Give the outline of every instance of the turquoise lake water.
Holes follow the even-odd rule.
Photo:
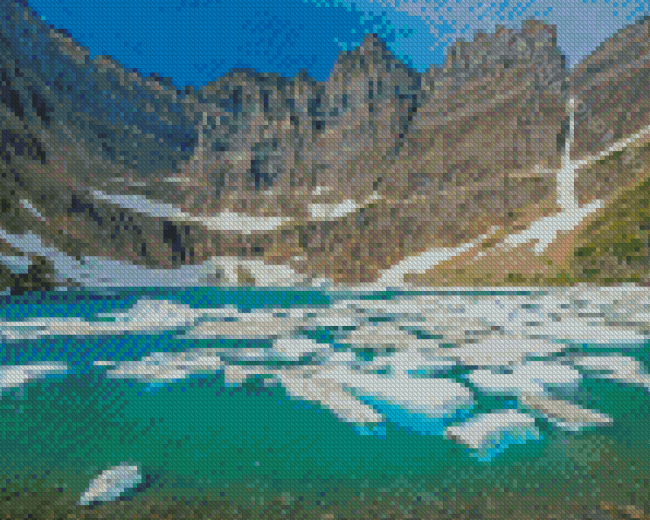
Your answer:
[[[92,365],[96,360],[136,360],[155,352],[172,352],[218,344],[239,347],[242,341],[189,339],[173,330],[156,333],[82,337],[63,335],[0,343],[1,365],[23,365],[55,361],[68,363],[69,373],[5,390],[0,399],[0,451],[5,474],[21,474],[34,468],[47,468],[72,491],[82,493],[90,480],[106,468],[125,462],[133,463],[160,482],[170,482],[184,495],[208,489],[246,496],[286,493],[335,502],[347,493],[380,493],[400,488],[440,496],[477,494],[488,488],[533,493],[552,501],[569,500],[629,502],[640,495],[649,496],[650,426],[650,398],[647,390],[598,379],[585,379],[573,400],[614,418],[612,426],[571,434],[557,431],[540,421],[541,440],[508,447],[503,453],[488,460],[477,460],[466,446],[444,439],[441,435],[421,434],[406,413],[387,423],[382,435],[363,435],[318,404],[289,399],[283,387],[264,387],[255,381],[239,387],[226,387],[221,373],[190,378],[155,387],[136,380],[105,378],[103,368]],[[124,313],[141,298],[159,299],[205,309],[234,303],[240,310],[260,308],[322,308],[351,294],[310,291],[266,291],[260,290],[177,289],[171,290],[112,290],[55,293],[0,299],[0,322],[38,318],[98,320],[97,313]],[[514,407],[515,401],[496,397],[479,399],[471,413]],[[636,359],[647,363],[650,357],[649,344],[632,352]],[[390,300],[396,293],[380,293],[369,297]]]

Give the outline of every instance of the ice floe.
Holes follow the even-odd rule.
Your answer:
[[[389,349],[401,350],[415,348],[434,347],[438,345],[431,340],[421,339],[407,331],[401,329],[390,323],[383,322],[376,325],[363,326],[349,333],[342,343],[361,349],[374,349],[378,350]]]
[[[531,295],[449,295],[397,296],[390,300],[340,299],[331,307],[240,311],[235,307],[200,309],[176,302],[144,298],[125,312],[104,314],[101,321],[39,319],[0,323],[0,333],[26,337],[21,328],[34,334],[121,334],[127,331],[170,331],[180,337],[213,339],[212,345],[179,352],[155,352],[137,361],[95,361],[108,378],[133,379],[149,385],[170,384],[194,375],[222,375],[226,386],[240,386],[250,379],[284,387],[289,397],[316,402],[363,432],[389,422],[424,433],[443,434],[445,428],[468,441],[478,456],[490,457],[518,439],[537,437],[528,416],[547,421],[554,427],[571,431],[611,423],[611,418],[573,403],[584,377],[598,377],[650,388],[650,378],[642,362],[619,354],[631,344],[647,345],[647,336],[637,330],[650,314],[650,302],[643,291],[564,288],[541,291]],[[460,422],[486,394],[512,396],[519,412],[493,412],[465,423]],[[5,369],[4,386],[11,371],[14,380],[23,381],[46,374],[47,368],[12,367]],[[604,344],[619,352],[611,355],[592,354]],[[328,342],[312,336],[328,328]],[[221,338],[238,338],[242,342],[222,342]],[[468,385],[457,382],[459,374]]]
[[[488,460],[495,455],[504,451],[511,444],[522,444],[532,440],[540,440],[540,434],[533,417],[515,410],[508,410],[482,414],[457,426],[450,426],[445,431],[446,438],[467,445],[471,450],[475,450],[474,455],[484,460]]]
[[[416,351],[407,351],[405,352],[397,352],[389,356],[376,358],[372,364],[364,368],[375,370],[384,366],[388,368],[391,372],[429,377],[434,377],[445,374],[457,368],[458,366],[457,362],[453,360],[431,357]]]
[[[540,361],[516,367],[511,373],[494,373],[489,370],[475,370],[466,376],[467,380],[484,393],[490,395],[520,395],[524,393],[532,395],[543,395],[548,387],[575,387],[580,383],[581,377],[580,373],[570,366]]]
[[[39,379],[54,375],[62,375],[67,373],[69,367],[64,363],[44,363],[40,364],[0,366],[0,392],[6,389],[15,388],[19,387],[29,382]]]
[[[290,396],[305,400],[319,402],[323,407],[327,408],[344,421],[360,425],[367,426],[385,422],[385,417],[370,406],[362,403],[343,389],[342,385],[331,379],[318,377],[306,377],[302,374],[288,372],[280,375],[281,382]]]
[[[506,367],[520,364],[529,357],[545,357],[562,351],[566,346],[543,340],[521,339],[487,339],[476,343],[459,344],[453,348],[446,348],[441,350],[441,355],[454,359],[463,365],[471,367]]]
[[[235,339],[271,338],[288,336],[299,331],[304,324],[301,320],[278,317],[268,313],[254,313],[249,314],[241,314],[234,320],[225,321],[207,320],[200,323],[186,333],[184,337],[199,339],[228,338]]]
[[[640,362],[633,358],[617,354],[609,356],[576,356],[571,359],[574,365],[588,371],[596,371],[596,374],[591,373],[590,375],[597,377],[616,380],[628,384],[642,386],[650,391],[650,376],[646,371]]]
[[[522,393],[519,399],[524,406],[534,412],[537,412],[547,419],[558,428],[569,431],[579,431],[585,428],[597,426],[610,425],[613,421],[611,417],[579,406],[570,402],[552,397]]]
[[[101,335],[115,335],[128,332],[151,333],[158,333],[167,330],[190,327],[199,314],[188,306],[163,300],[155,300],[141,299],[130,309],[125,313],[98,314],[99,318],[111,319],[114,321],[101,321],[93,322],[76,318],[48,318],[30,319],[22,321],[8,321],[0,322],[0,335],[8,340],[31,339],[47,336],[69,335],[78,336]]]
[[[473,406],[474,401],[471,391],[466,387],[454,381],[447,379],[414,378],[405,373],[397,373],[391,377],[383,377],[355,372],[344,367],[326,367],[313,377],[330,379],[351,390],[352,394],[362,399],[377,399],[385,404],[398,406],[411,412],[424,415],[431,418],[442,418],[452,415],[460,408],[468,408]]]
[[[117,499],[125,492],[135,487],[144,481],[137,466],[122,464],[110,468],[104,471],[95,479],[91,481],[88,488],[82,495],[78,503],[80,505],[91,505],[95,503],[113,501]]]
[[[298,360],[306,356],[319,352],[330,351],[330,344],[319,343],[310,339],[290,339],[280,339],[274,341],[271,351],[273,355],[288,360]]]
[[[525,331],[528,337],[563,340],[574,342],[595,343],[637,343],[647,341],[648,336],[640,331],[612,327],[597,319],[587,319],[565,314],[554,321],[543,322]]]
[[[212,373],[223,369],[223,363],[213,350],[201,349],[196,349],[192,351],[178,353],[156,352],[140,360],[128,361],[113,364],[113,368],[107,371],[106,375],[111,378],[131,378],[149,382],[173,381],[185,378],[192,374],[205,373]],[[95,366],[108,366],[107,361],[95,361]]]

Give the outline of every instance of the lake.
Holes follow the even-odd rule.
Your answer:
[[[370,504],[399,509],[404,517],[420,518],[418,511],[431,511],[431,518],[458,517],[473,507],[485,515],[526,504],[525,514],[562,507],[599,508],[603,503],[644,507],[650,502],[648,464],[650,457],[649,419],[650,291],[631,288],[596,289],[592,287],[527,291],[348,292],[303,290],[221,289],[105,289],[43,293],[0,298],[0,390],[0,447],[6,508],[37,504],[40,496],[56,495],[50,507],[83,508],[74,504],[100,472],[124,462],[138,467],[146,483],[117,503],[100,506],[143,510],[165,497],[174,507],[199,508],[204,495],[264,512],[266,505],[326,518],[343,509],[352,519]]]

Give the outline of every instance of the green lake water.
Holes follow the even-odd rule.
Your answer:
[[[50,480],[64,483],[69,493],[80,494],[100,471],[124,461],[135,464],[151,477],[186,497],[208,490],[249,498],[283,494],[336,504],[351,495],[372,497],[402,490],[431,497],[468,496],[487,490],[535,494],[541,502],[556,503],[563,500],[628,503],[650,495],[650,397],[645,389],[599,380],[585,380],[574,400],[613,417],[613,426],[569,435],[541,425],[542,440],[508,447],[504,453],[486,462],[475,459],[466,447],[435,435],[425,435],[412,430],[406,418],[401,424],[388,423],[384,435],[361,435],[321,406],[288,398],[283,387],[266,388],[255,382],[232,388],[225,386],[221,374],[179,381],[155,389],[134,380],[108,379],[91,363],[98,359],[137,359],[152,352],[180,350],[214,343],[207,340],[187,340],[169,333],[81,338],[70,335],[0,345],[4,365],[66,360],[74,374],[36,381],[4,393],[0,401],[0,452],[4,478],[13,478],[47,469]],[[122,312],[147,292],[127,291],[52,293],[43,299],[5,298],[0,304],[0,320],[19,320],[34,317],[81,317],[89,320],[98,312]],[[323,306],[343,296],[309,291],[196,290],[150,292],[148,296],[203,307],[233,303],[243,307]],[[511,402],[490,398],[478,403],[475,411],[513,407]],[[649,347],[635,350],[637,359],[648,362]]]

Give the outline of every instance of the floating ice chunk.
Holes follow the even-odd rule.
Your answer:
[[[524,377],[523,378],[515,374],[506,374],[494,373],[490,370],[476,370],[465,377],[470,382],[482,392],[488,395],[517,395],[523,392],[527,392],[531,394],[538,394],[543,392],[543,387],[540,385],[531,381]]]
[[[539,440],[540,434],[533,417],[513,410],[483,414],[458,426],[450,426],[445,431],[445,438],[455,440],[466,445],[477,452],[473,454],[483,460],[487,460],[502,452],[511,444],[523,444],[531,440]]]
[[[199,313],[188,305],[175,303],[167,300],[154,300],[141,298],[125,313],[112,314],[108,313],[98,315],[104,317],[113,317],[125,321],[146,324],[146,326],[159,325],[174,326],[183,325],[190,326]]]
[[[223,369],[225,386],[241,386],[248,379],[256,376],[271,375],[275,375],[276,371],[269,367],[257,366],[225,365]]]
[[[367,317],[380,315],[397,319],[401,319],[416,318],[420,316],[420,307],[415,300],[407,299],[399,299],[397,300],[366,300],[346,301],[335,304],[330,308],[334,311],[341,314],[347,312],[348,316],[358,315]]]
[[[349,365],[357,363],[357,356],[352,352],[335,352],[331,354],[328,358],[328,362],[334,364],[340,364]]]
[[[543,340],[493,339],[488,339],[478,343],[466,344],[460,344],[454,348],[443,349],[446,356],[457,360],[465,366],[488,367],[500,367],[521,364],[527,357],[544,357],[562,351],[567,345],[558,344]]]
[[[598,343],[643,342],[645,338],[643,334],[630,330],[623,330],[607,326],[604,322],[595,321],[594,319],[580,318],[568,315],[560,316],[560,321],[548,322],[530,329],[526,331],[526,335],[531,338],[566,340],[573,342]]]
[[[331,316],[324,316],[313,319],[309,326],[330,328],[353,327],[359,325],[361,319],[353,317]]]
[[[580,382],[581,376],[579,372],[571,367],[555,363],[537,362],[532,362],[526,365],[516,367],[511,374],[497,374],[487,370],[477,370],[466,376],[471,383],[488,395],[519,395],[523,392],[533,395],[543,395],[546,386],[552,386],[574,387]]]
[[[141,483],[143,479],[137,466],[130,466],[126,464],[122,464],[110,468],[101,473],[98,477],[91,482],[87,490],[81,497],[78,503],[80,505],[90,505],[94,503],[112,501],[117,499],[126,491],[136,486]]]
[[[431,377],[443,374],[457,367],[457,361],[441,358],[433,359],[418,352],[412,351],[405,351],[403,352],[398,352],[390,356],[377,360],[378,365],[383,361],[387,365],[391,366],[393,371],[405,374],[429,376]]]
[[[439,344],[433,340],[419,339],[414,335],[400,329],[393,324],[384,322],[374,326],[365,326],[350,333],[344,341],[345,344],[350,344],[353,348],[370,349],[378,349],[380,350],[390,348],[398,350],[402,350],[429,347],[435,347]]]
[[[519,399],[523,405],[532,410],[539,412],[544,416],[552,423],[562,429],[570,431],[578,431],[584,428],[594,426],[607,425],[612,423],[612,418],[607,416],[581,407],[575,404],[566,401],[544,396],[522,393]]]
[[[318,377],[304,377],[303,375],[289,372],[280,374],[280,380],[290,396],[301,399],[318,402],[327,408],[344,421],[361,425],[375,424],[384,422],[384,416],[375,411],[372,407],[364,404],[344,390],[342,385],[330,379]]]
[[[240,314],[236,321],[209,321],[197,324],[192,330],[187,332],[184,337],[200,339],[227,338],[236,339],[271,338],[290,335],[300,330],[300,324],[295,319],[276,317],[269,313],[254,313],[250,314]]]
[[[34,380],[44,378],[48,376],[65,374],[68,369],[66,364],[62,363],[50,363],[46,364],[18,365],[4,366],[0,366],[0,392],[4,389],[15,388]]]
[[[421,414],[430,418],[439,419],[453,415],[458,409],[472,407],[474,400],[468,388],[454,381],[443,379],[411,378],[406,374],[396,374],[392,377],[382,377],[375,375],[356,372],[342,366],[340,367],[322,367],[317,376],[333,380],[344,387],[351,389],[352,394],[358,397],[363,401],[376,399],[385,403],[390,406],[401,407],[411,413]]]
[[[580,372],[569,366],[547,361],[534,361],[518,367],[512,372],[519,377],[525,378],[533,383],[545,386],[565,386],[575,386],[580,383],[581,377]]]
[[[119,378],[123,379],[130,378],[153,382],[162,381],[172,381],[182,379],[196,373],[218,371],[224,367],[220,358],[208,354],[190,353],[170,353],[158,352],[137,361],[124,361],[106,373],[109,378]],[[101,366],[99,362],[95,362],[95,366]]]
[[[330,346],[328,344],[318,343],[316,341],[309,339],[280,339],[274,341],[272,351],[273,354],[287,360],[298,360],[306,356],[319,352],[323,352],[329,350]]]
[[[128,332],[144,332],[148,331],[159,332],[163,330],[191,326],[197,314],[189,306],[163,301],[144,300],[139,302],[126,313],[101,313],[98,317],[114,318],[114,322],[90,322],[76,318],[54,319],[50,318],[0,322],[0,331],[9,339],[32,339],[45,336],[72,335],[77,336],[102,335],[110,335]]]
[[[614,355],[610,356],[579,356],[572,358],[574,365],[589,371],[598,371],[598,374],[593,374],[597,377],[617,380],[629,384],[642,386],[650,390],[650,375],[646,373],[641,363],[633,358],[619,355]]]

